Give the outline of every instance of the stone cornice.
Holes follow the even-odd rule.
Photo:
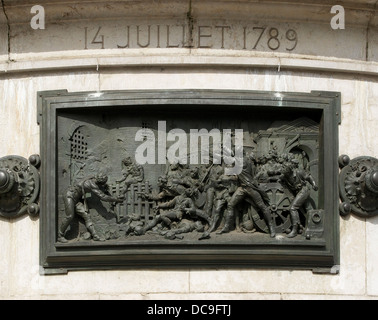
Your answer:
[[[271,70],[275,72],[295,71],[316,73],[321,72],[329,72],[335,75],[340,75],[344,74],[364,76],[378,76],[378,63],[324,57],[315,57],[300,55],[291,55],[278,53],[272,54],[259,52],[255,53],[247,52],[241,53],[234,50],[160,49],[131,49],[125,52],[121,50],[107,50],[75,51],[39,54],[20,54],[13,55],[15,61],[8,61],[4,55],[0,63],[0,74],[6,74],[30,72],[64,72],[68,70],[73,71],[94,71],[98,72],[115,68],[139,68],[146,67],[218,69],[231,68],[235,69],[239,68],[255,70]]]
[[[189,14],[194,19],[204,17],[222,19],[262,19],[266,21],[315,22],[329,23],[330,17],[330,10],[333,5],[341,5],[345,8],[348,25],[378,26],[378,18],[376,14],[377,0],[343,1],[316,1],[304,0],[268,1],[246,0],[225,0],[221,1],[211,0],[162,0],[158,1],[142,0],[127,0],[95,1],[86,0],[80,1],[48,0],[50,1],[39,1],[38,4],[44,6],[46,14],[46,23],[62,23],[70,21],[138,17],[142,18],[155,17],[167,17],[186,18]],[[33,0],[1,0],[8,18],[9,24],[24,24],[30,22],[30,8],[37,3]],[[3,16],[0,21],[5,21]]]
[[[46,30],[33,30],[30,25],[32,16],[30,8],[37,3],[33,0],[2,0],[0,14],[0,72],[24,72],[110,68],[117,66],[131,67],[142,66],[222,67],[267,68],[286,70],[320,71],[372,75],[377,75],[378,49],[378,18],[376,12],[378,0],[340,1],[318,1],[314,3],[308,0],[266,1],[240,0],[168,0],[152,1],[148,0],[98,1],[63,1],[59,0],[39,1],[45,10]],[[334,4],[344,5],[346,13],[346,30],[333,31],[329,23],[333,16],[329,11]],[[296,30],[299,42],[289,41],[287,31]],[[280,34],[281,48],[270,32],[273,27]]]

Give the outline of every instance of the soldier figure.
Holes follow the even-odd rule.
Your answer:
[[[279,178],[287,185],[289,189],[295,193],[295,197],[291,204],[289,208],[293,227],[291,232],[288,235],[289,238],[293,238],[298,234],[298,230],[300,226],[299,210],[305,203],[308,199],[310,195],[310,185],[317,192],[318,188],[315,181],[309,172],[299,168],[299,162],[297,159],[293,159],[287,162],[284,166],[283,173]]]
[[[102,190],[106,185],[108,178],[105,174],[100,173],[93,177],[88,178],[73,186],[70,186],[63,197],[66,215],[59,229],[58,236],[58,241],[64,243],[68,242],[64,235],[69,225],[74,217],[75,213],[82,217],[85,221],[85,225],[95,241],[99,241],[103,240],[97,234],[90,216],[85,194],[88,193],[93,193],[103,201],[110,202],[114,202],[121,203],[125,199],[122,197],[117,198],[113,197]]]
[[[269,201],[269,198],[265,191],[260,188],[255,178],[256,174],[256,167],[254,161],[256,161],[252,152],[248,157],[244,156],[243,159],[243,168],[241,173],[235,178],[240,184],[228,203],[226,212],[225,213],[225,223],[224,227],[219,233],[227,233],[230,231],[231,225],[235,216],[234,209],[244,198],[248,197],[258,209],[262,211],[265,221],[269,228],[270,234],[272,238],[276,235],[271,212],[268,205]]]
[[[183,172],[184,168],[178,163],[173,163],[169,165],[168,170],[166,174],[167,182],[167,187],[171,190],[177,194],[181,194],[185,192],[186,187],[183,185],[181,183],[184,177],[185,176]]]
[[[168,186],[168,181],[166,176],[160,176],[158,179],[157,185],[159,189],[159,193],[157,195],[146,193],[148,192],[142,192],[138,193],[141,198],[156,201],[161,201],[168,198],[173,198],[179,194],[174,190],[170,189]]]
[[[125,181],[125,186],[123,192],[124,196],[128,190],[128,189],[131,184],[135,184],[143,181],[144,179],[144,171],[142,166],[137,164],[133,163],[131,157],[126,157],[126,158],[122,160],[123,169],[122,170],[123,177],[122,179],[117,181],[117,183],[120,183]]]
[[[181,221],[184,215],[184,214],[191,217],[196,219],[201,218],[205,220],[210,224],[210,219],[200,210],[196,209],[194,202],[191,198],[193,195],[193,191],[191,188],[187,188],[183,194],[177,196],[171,200],[167,202],[158,204],[155,208],[155,210],[164,209],[170,209],[166,212],[162,213],[158,215],[152,220],[146,223],[145,227],[136,230],[135,234],[139,235],[143,235],[149,230],[156,226],[158,223],[163,222],[169,227],[172,221]]]
[[[215,164],[211,164],[211,165],[207,170],[206,176],[204,178],[209,181],[207,182],[205,188],[204,186],[204,190],[206,193],[206,200],[204,208],[204,210],[209,217],[213,216],[214,207],[214,203],[217,191],[218,188],[219,190],[219,180],[220,178],[223,174],[224,170],[221,165]]]
[[[208,230],[203,233],[199,239],[199,240],[206,239],[210,238],[210,233],[216,230],[219,221],[220,221],[222,210],[227,207],[228,202],[232,199],[232,195],[235,191],[236,187],[234,182],[232,178],[230,180],[230,176],[222,175],[218,179],[213,181],[214,195],[214,206],[212,218],[211,223]]]
[[[160,233],[166,237],[164,238],[171,240],[178,239],[182,240],[184,238],[181,234],[185,233],[189,233],[195,231],[199,232],[203,232],[204,230],[204,226],[202,222],[200,220],[194,221],[186,219],[183,219],[178,223],[177,228],[171,229],[165,232]]]

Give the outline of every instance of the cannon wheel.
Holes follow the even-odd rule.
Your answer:
[[[291,221],[289,208],[292,201],[294,197],[290,190],[284,187],[278,183],[261,183],[262,189],[267,193],[270,200],[270,209],[275,223],[276,233],[284,233],[291,228],[292,224]],[[268,227],[261,213],[260,214],[252,204],[248,210],[248,214],[252,219],[258,229],[265,233],[269,233]]]

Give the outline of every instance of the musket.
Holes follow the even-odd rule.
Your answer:
[[[214,165],[214,163],[212,163],[210,167],[208,169],[205,175],[201,181],[201,186],[209,176],[211,170]]]

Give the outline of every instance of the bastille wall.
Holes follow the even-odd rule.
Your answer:
[[[339,152],[352,158],[363,155],[378,157],[378,144],[375,136],[378,131],[378,21],[376,1],[338,1],[345,8],[345,29],[333,29],[331,25],[333,1],[320,1],[317,5],[309,1],[265,1],[259,2],[244,0],[213,1],[209,0],[165,1],[53,1],[37,3],[45,9],[45,29],[33,29],[30,23],[35,14],[29,12],[36,3],[25,0],[4,0],[0,9],[0,156],[16,154],[26,157],[40,152],[40,129],[37,123],[37,91],[66,89],[70,92],[84,91],[174,89],[213,89],[303,92],[318,91],[336,91],[341,93],[341,124],[339,128]],[[316,274],[310,271],[242,268],[238,269],[214,268],[182,268],[177,270],[139,269],[96,271],[77,271],[62,275],[41,275],[39,261],[39,218],[0,219],[0,299],[283,299],[378,299],[378,217],[365,219],[351,215],[340,219],[340,272],[336,274]]]

